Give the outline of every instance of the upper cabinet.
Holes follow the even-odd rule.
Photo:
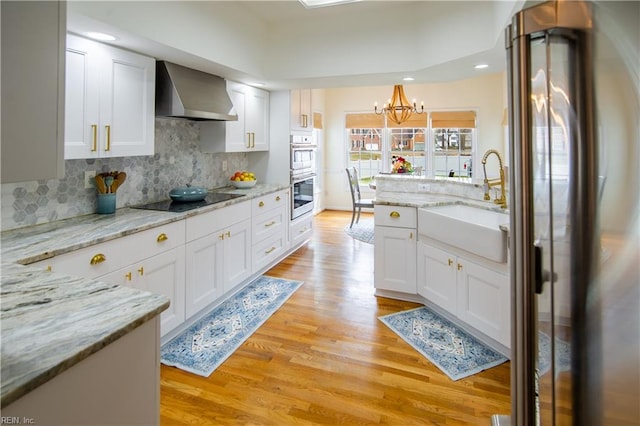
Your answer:
[[[154,154],[155,92],[155,59],[68,34],[66,50],[65,129],[65,159],[96,158],[149,155]]]
[[[244,152],[269,151],[269,92],[236,82],[227,81],[227,91],[230,97],[238,117],[237,121],[211,122],[202,122],[200,126],[201,134],[201,148],[203,152]]]
[[[291,116],[290,120],[291,130],[296,131],[313,131],[312,112],[312,106],[311,89],[295,89],[291,91]]]
[[[19,1],[1,1],[1,103],[1,136],[2,144],[1,167],[1,183],[32,181],[42,179],[60,179],[64,177],[63,145],[64,135],[64,86],[66,14],[66,2],[48,1],[23,2]]]

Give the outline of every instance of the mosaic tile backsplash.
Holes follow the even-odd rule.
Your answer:
[[[155,156],[125,157],[107,159],[65,160],[65,178],[61,180],[42,180],[1,185],[1,228],[6,230],[88,214],[95,213],[97,200],[96,189],[84,189],[84,171],[123,171],[127,173],[127,179],[117,192],[117,208],[166,199],[171,188],[189,184],[211,188],[226,186],[233,171],[246,169],[248,165],[247,153],[202,153],[199,148],[199,123],[179,119],[157,118],[155,124]],[[228,171],[222,172],[222,161],[227,160]]]

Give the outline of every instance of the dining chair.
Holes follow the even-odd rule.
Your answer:
[[[351,196],[352,200],[352,217],[350,227],[350,229],[353,225],[355,219],[355,223],[359,223],[360,214],[362,208],[374,208],[374,199],[362,199],[359,184],[357,172],[356,168],[352,166],[351,171],[349,167],[345,169],[349,180]]]

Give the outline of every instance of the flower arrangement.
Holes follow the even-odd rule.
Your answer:
[[[412,165],[410,162],[399,156],[392,156],[392,166],[391,173],[413,173],[414,170]]]

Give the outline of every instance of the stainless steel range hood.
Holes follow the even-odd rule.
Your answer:
[[[168,62],[159,60],[156,65],[156,116],[163,117],[175,117],[196,120],[236,121],[238,118],[231,100],[226,89],[226,83],[223,78]]]

